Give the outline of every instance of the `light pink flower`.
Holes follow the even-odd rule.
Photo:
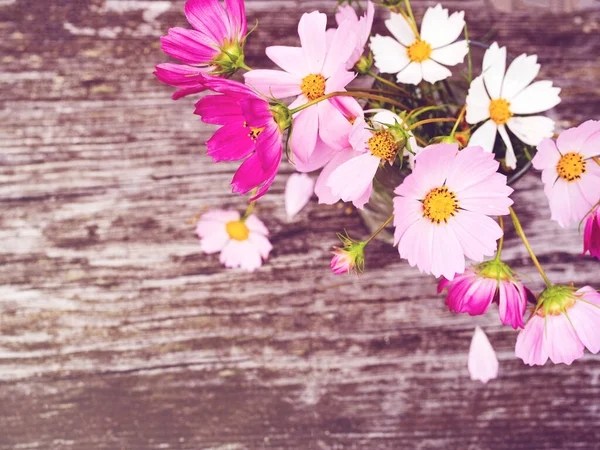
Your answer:
[[[549,201],[552,217],[563,227],[567,227],[572,223],[579,223],[600,199],[600,167],[592,158],[600,155],[600,121],[588,121],[575,128],[571,128],[561,133],[556,142],[550,139],[543,140],[537,148],[538,151],[532,161],[535,168],[542,171],[542,178],[545,193]]]
[[[243,47],[247,31],[244,0],[226,0],[224,5],[218,0],[188,0],[184,8],[187,19],[194,29],[193,30],[177,27],[169,29],[167,36],[161,37],[163,51],[168,55],[183,62],[184,66],[170,63],[161,64],[156,67],[155,74],[160,82],[180,88],[172,97],[176,99],[205,90],[205,74],[224,74],[234,72],[244,62]]]
[[[427,147],[417,155],[414,170],[394,192],[398,195],[394,200],[394,210],[395,240],[401,257],[407,259],[411,266],[417,266],[422,272],[450,278],[465,271],[465,256],[478,262],[495,253],[497,240],[502,236],[502,230],[490,216],[509,214],[509,206],[513,203],[509,196],[513,191],[506,183],[506,177],[496,172],[499,165],[492,154],[484,152],[480,147],[468,147],[459,152],[457,144],[438,144]]]
[[[354,272],[358,275],[364,271],[364,249],[366,245],[366,242],[356,241],[352,239],[347,235],[337,234],[343,244],[343,248],[334,247],[333,256],[330,264],[331,272],[335,274],[341,274]]]
[[[499,363],[495,352],[487,336],[481,328],[477,325],[470,346],[468,360],[468,368],[471,379],[475,381],[480,381],[485,384],[491,380],[497,378],[499,369]]]
[[[358,61],[364,52],[364,48],[369,39],[373,23],[375,13],[375,9],[372,2],[368,0],[367,9],[364,15],[359,18],[356,13],[353,7],[346,5],[339,6],[335,17],[337,25],[341,26],[344,21],[349,21],[352,25],[357,34],[356,48],[348,60],[345,66],[347,70],[351,70]],[[328,36],[330,31],[333,31],[328,29]]]
[[[209,83],[209,87],[220,95],[206,95],[196,103],[195,113],[201,116],[203,122],[222,126],[207,142],[207,154],[213,157],[214,162],[244,160],[232,181],[233,192],[244,194],[255,188],[259,188],[252,200],[256,199],[265,194],[275,178],[282,156],[282,132],[272,112],[273,108],[261,97],[246,85],[235,81],[218,78],[213,78]]]
[[[220,262],[228,268],[240,268],[251,272],[257,269],[262,265],[262,261],[267,259],[272,247],[267,237],[269,233],[264,224],[255,215],[251,215],[244,220],[240,220],[240,215],[237,211],[211,210],[201,216],[197,224],[196,233],[200,239],[201,249],[204,253],[211,254],[220,252]]]
[[[583,254],[589,252],[591,256],[600,260],[600,206],[597,206],[590,214],[587,219],[584,234],[584,249]]]
[[[310,200],[314,190],[315,181],[306,174],[293,173],[287,180],[284,197],[285,199],[285,207],[288,220],[290,220],[299,212],[303,209]]]
[[[598,353],[600,349],[600,294],[589,286],[576,290],[566,286],[552,286],[540,295],[541,306],[528,322],[518,336],[515,350],[516,356],[522,359],[528,365],[544,365],[549,357],[554,364],[564,363],[570,365],[574,360],[583,357],[585,347],[592,353]]]
[[[339,274],[350,273],[353,268],[353,259],[348,252],[342,249],[335,249],[333,257],[330,264],[331,272],[335,274]]]
[[[498,302],[500,319],[504,325],[510,325],[515,329],[523,327],[523,318],[526,310],[528,294],[532,296],[527,289],[514,275],[511,269],[505,264],[499,261],[491,261],[468,269],[462,274],[456,275],[452,281],[442,278],[438,285],[438,294],[447,288],[448,292],[446,304],[450,310],[459,313],[468,313],[473,316],[485,314],[492,302]]]
[[[244,75],[246,83],[267,96],[282,98],[298,96],[290,106],[290,110],[332,92],[343,91],[346,85],[355,78],[355,74],[346,70],[345,65],[355,49],[357,38],[350,21],[345,21],[336,31],[328,46],[326,38],[326,15],[316,11],[302,16],[298,29],[302,47],[271,46],[266,49],[267,56],[284,70],[254,70]],[[304,162],[308,161],[314,150],[319,136],[328,146],[338,149],[344,146],[344,137],[340,130],[347,120],[340,111],[346,99],[332,98],[300,111],[295,115],[291,143],[295,158]]]

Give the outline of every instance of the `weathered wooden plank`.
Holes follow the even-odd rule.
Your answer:
[[[481,318],[450,315],[435,292],[435,283],[398,259],[396,250],[376,242],[368,251],[368,272],[358,280],[328,274],[329,247],[335,243],[335,232],[345,227],[361,236],[367,233],[356,214],[348,214],[344,207],[310,204],[293,223],[287,223],[283,209],[283,185],[291,168],[288,164],[258,209],[272,234],[275,249],[267,265],[255,274],[222,270],[216,257],[199,254],[191,220],[197,212],[213,207],[243,207],[244,199],[230,195],[228,185],[236,164],[211,164],[202,145],[213,131],[192,115],[193,99],[170,101],[171,90],[156,83],[151,74],[154,65],[164,60],[157,39],[171,26],[185,26],[181,1],[14,1],[0,3],[0,204],[0,449],[18,448],[183,449],[334,449],[464,448],[473,449],[598,449],[599,358],[590,354],[570,367],[527,368],[513,357],[515,332],[500,326],[494,311]],[[563,127],[600,113],[598,8],[558,16],[537,8],[500,13],[481,0],[445,2],[451,8],[466,8],[472,37],[481,38],[490,31],[513,52],[539,53],[544,75],[563,88],[563,103],[552,112]],[[598,262],[577,257],[582,247],[577,230],[563,231],[550,221],[538,174],[530,174],[519,185],[515,198],[533,245],[555,281],[598,285]],[[295,45],[295,24],[303,11],[331,6],[333,1],[248,1],[250,21],[259,18],[261,25],[248,45],[250,65],[265,67],[264,46],[273,43]],[[501,360],[501,378],[484,387],[468,380],[465,359],[474,324],[485,326]],[[543,287],[513,233],[508,234],[506,256],[509,262],[530,278],[533,289]],[[435,2],[414,2],[418,13]]]

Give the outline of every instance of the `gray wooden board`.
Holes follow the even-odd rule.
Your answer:
[[[396,250],[377,241],[367,249],[367,271],[360,280],[328,274],[329,250],[344,227],[362,238],[367,232],[358,216],[341,205],[321,206],[314,199],[293,223],[286,223],[282,195],[290,164],[285,164],[268,195],[260,203],[258,213],[270,229],[274,250],[266,266],[254,274],[223,270],[216,256],[202,255],[192,229],[195,214],[213,207],[244,208],[244,199],[230,194],[229,182],[237,164],[212,164],[203,144],[214,130],[193,116],[193,98],[172,102],[171,89],[153,80],[153,65],[168,59],[160,52],[159,37],[171,26],[186,26],[182,1],[48,0],[0,0],[0,449],[220,449],[600,449],[600,358],[589,354],[571,366],[527,367],[514,357],[515,331],[501,326],[494,306],[484,318],[450,314],[435,291],[435,281],[400,261]],[[600,107],[600,7],[560,14],[514,2],[453,1],[445,6],[466,9],[471,36],[479,40],[489,31],[512,52],[538,53],[543,75],[562,87],[563,102],[551,114],[562,128],[599,115]],[[538,174],[528,174],[513,195],[532,243],[553,281],[600,287],[600,263],[580,255],[582,244],[577,230],[562,230],[552,223]],[[248,1],[249,20],[261,22],[248,46],[250,66],[269,67],[263,46],[297,44],[296,24],[303,10],[331,10],[334,1],[272,1]],[[469,342],[476,324],[485,328],[500,357],[500,378],[485,386],[470,380],[465,366]],[[538,290],[543,287],[516,236],[509,230],[504,256]],[[413,2],[418,15],[433,2]]]

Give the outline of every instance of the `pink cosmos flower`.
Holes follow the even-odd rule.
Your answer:
[[[589,251],[590,255],[600,260],[600,206],[597,206],[590,214],[587,219],[584,234],[584,248],[583,255]]]
[[[352,239],[347,235],[337,234],[343,244],[343,248],[334,247],[333,256],[330,264],[331,272],[335,274],[342,274],[354,272],[358,275],[364,271],[364,249],[366,245],[366,242],[356,241]]]
[[[192,30],[179,27],[169,29],[167,36],[161,37],[163,51],[168,55],[183,62],[184,66],[169,63],[157,65],[155,74],[160,82],[180,88],[173,96],[174,99],[206,90],[204,83],[206,74],[223,74],[235,72],[244,63],[243,46],[247,31],[244,0],[225,0],[224,7],[220,0],[188,0],[184,8],[187,19],[194,29]]]
[[[528,365],[544,365],[549,357],[554,364],[564,363],[570,365],[574,360],[582,357],[584,353],[584,347],[593,353],[598,353],[600,349],[600,294],[589,286],[576,290],[567,286],[552,286],[540,295],[541,306],[528,322],[518,336],[515,350],[516,356],[522,359]]]
[[[411,266],[417,266],[422,272],[450,278],[465,271],[465,256],[475,261],[482,261],[484,257],[493,255],[496,250],[496,242],[502,235],[502,230],[490,216],[509,214],[509,207],[514,202],[508,197],[514,190],[506,185],[506,177],[496,172],[499,165],[492,154],[484,152],[481,147],[468,147],[459,152],[457,144],[439,144],[426,147],[416,156],[415,169],[394,192],[398,195],[394,200],[394,210],[395,240],[401,257],[407,259]]]
[[[366,14],[359,18],[356,13],[353,7],[346,5],[339,6],[335,17],[337,25],[341,26],[344,21],[349,21],[352,25],[357,34],[357,41],[354,51],[348,60],[345,66],[347,70],[351,70],[361,57],[364,51],[364,48],[369,39],[373,23],[375,13],[375,9],[372,2],[368,0]],[[328,30],[327,32],[329,37],[330,32],[335,30]]]
[[[330,264],[331,272],[335,274],[339,274],[350,273],[353,269],[354,265],[352,256],[346,251],[342,249],[335,249],[333,257]]]
[[[302,16],[298,29],[302,47],[271,46],[266,49],[267,56],[283,70],[255,70],[244,74],[246,83],[265,95],[280,98],[298,96],[290,106],[290,110],[332,92],[343,91],[346,85],[355,78],[355,74],[346,70],[345,65],[355,49],[357,38],[350,21],[345,21],[336,31],[328,46],[326,38],[326,15],[316,11]],[[332,98],[305,109],[295,114],[291,142],[295,158],[306,163],[312,155],[319,137],[329,146],[335,148],[342,148],[344,141],[344,135],[339,130],[347,120],[340,111],[347,99]]]
[[[475,381],[480,381],[485,384],[492,379],[494,379],[498,377],[499,363],[496,354],[487,336],[481,328],[477,325],[470,346],[468,360],[468,368],[471,379]]]
[[[309,202],[314,190],[315,180],[303,173],[302,174],[294,173],[287,180],[284,196],[285,200],[285,207],[288,220],[290,220],[298,214],[306,205]]]
[[[588,121],[575,128],[569,129],[561,133],[556,142],[550,139],[543,140],[537,148],[538,151],[532,161],[534,167],[542,172],[542,180],[545,186],[544,191],[549,201],[552,217],[563,227],[567,227],[572,223],[579,223],[600,199],[600,166],[592,158],[600,155],[600,121]]]
[[[494,260],[468,269],[462,274],[456,275],[452,281],[442,277],[438,285],[438,294],[447,288],[448,292],[446,303],[450,310],[459,313],[468,313],[473,316],[485,314],[492,302],[498,302],[500,319],[504,325],[510,325],[515,329],[523,327],[523,318],[526,310],[528,294],[533,296],[523,284],[516,279],[512,271],[506,264]]]
[[[255,215],[251,215],[245,219],[241,219],[238,211],[212,210],[202,215],[197,224],[196,233],[200,239],[201,249],[204,253],[211,254],[220,252],[220,262],[228,268],[241,268],[247,271],[251,272],[257,269],[262,265],[262,260],[267,260],[272,247],[267,237],[269,233],[264,224]]]
[[[208,153],[216,161],[233,161],[245,159],[237,171],[232,181],[233,192],[244,194],[255,188],[259,188],[257,193],[250,201],[254,200],[265,194],[275,178],[282,156],[282,131],[274,115],[274,108],[260,96],[247,86],[238,82],[214,77],[208,85],[212,89],[221,95],[208,95],[197,101],[195,113],[201,116],[203,122],[223,126],[207,141]]]

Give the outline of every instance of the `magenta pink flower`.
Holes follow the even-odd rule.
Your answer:
[[[515,350],[516,356],[522,359],[528,365],[544,365],[549,357],[554,364],[564,363],[570,365],[574,360],[583,357],[585,347],[592,353],[598,353],[600,349],[600,294],[589,286],[576,290],[567,286],[551,286],[540,295],[540,307],[527,323],[518,336]]]
[[[340,274],[349,273],[353,270],[354,266],[353,259],[351,255],[346,251],[342,249],[335,249],[333,257],[330,264],[331,272],[335,274]]]
[[[309,14],[304,14],[299,23],[298,31],[302,47],[271,46],[266,49],[267,57],[284,70],[254,70],[244,74],[246,83],[265,95],[277,98],[298,97],[289,107],[293,109],[332,92],[343,91],[346,85],[355,78],[355,74],[346,70],[345,66],[356,47],[357,38],[350,21],[345,21],[336,31],[329,44],[326,38],[326,15],[316,11]],[[291,142],[294,156],[304,163],[310,159],[319,137],[329,146],[338,149],[343,147],[345,137],[340,131],[347,120],[340,111],[347,99],[332,98],[300,111],[295,115]]]
[[[345,66],[347,70],[351,70],[361,57],[364,51],[365,46],[369,39],[373,23],[375,13],[375,9],[372,2],[368,0],[366,14],[359,18],[353,7],[346,5],[339,6],[335,17],[337,25],[341,26],[344,21],[350,22],[357,34],[356,48],[348,60]],[[335,30],[327,30],[328,35]]]
[[[523,327],[523,318],[526,310],[528,294],[533,296],[523,284],[517,280],[512,271],[506,264],[494,260],[468,269],[462,274],[456,275],[452,281],[442,277],[438,285],[438,294],[447,288],[448,292],[446,304],[450,310],[459,313],[468,313],[473,316],[484,314],[493,301],[498,302],[500,318],[503,324],[510,325],[515,329]]]
[[[450,278],[465,271],[465,256],[478,262],[495,253],[498,239],[502,236],[502,230],[490,216],[509,214],[509,206],[513,203],[509,196],[513,191],[506,183],[506,177],[496,172],[499,164],[491,153],[487,153],[480,147],[468,147],[459,152],[457,144],[437,144],[425,148],[416,156],[414,170],[394,192],[398,195],[394,200],[394,210],[395,240],[401,257],[407,259],[411,266],[417,266],[422,272]]]
[[[355,241],[346,235],[338,234],[338,236],[344,245],[343,248],[334,247],[333,256],[330,264],[331,272],[335,274],[341,274],[354,272],[357,274],[364,272],[364,249],[367,244],[365,242]]]
[[[257,199],[265,194],[275,178],[282,156],[282,127],[286,127],[276,120],[277,110],[285,114],[282,108],[272,106],[247,86],[238,82],[214,77],[207,86],[221,95],[208,95],[197,101],[195,113],[201,116],[203,122],[223,126],[207,141],[208,153],[216,161],[233,161],[245,159],[237,171],[232,181],[233,192],[244,194],[255,188],[259,188],[257,193],[251,200]]]
[[[542,171],[542,179],[545,185],[544,190],[549,201],[552,217],[563,227],[567,227],[572,223],[579,223],[600,199],[600,166],[592,158],[600,155],[600,121],[588,121],[575,128],[569,129],[561,133],[556,142],[550,139],[546,139],[537,147],[538,151],[532,161],[535,168]]]
[[[259,268],[262,264],[262,259],[266,260],[272,248],[267,236],[269,232],[262,222],[254,214],[242,219],[237,211],[213,210],[202,215],[197,225],[196,232],[199,237],[202,251],[208,254],[220,252],[220,262],[228,268],[241,268],[251,272]]]
[[[591,256],[600,260],[600,206],[597,206],[589,215],[587,219],[584,234],[584,249],[583,254],[589,252]]]
[[[225,0],[225,6],[218,0],[188,0],[184,8],[187,19],[194,29],[192,30],[179,27],[169,29],[167,36],[161,37],[163,51],[168,55],[183,62],[186,65],[161,64],[156,67],[155,76],[163,83],[180,88],[174,95],[175,99],[205,90],[205,74],[229,74],[244,66],[243,48],[247,30],[244,0]]]

